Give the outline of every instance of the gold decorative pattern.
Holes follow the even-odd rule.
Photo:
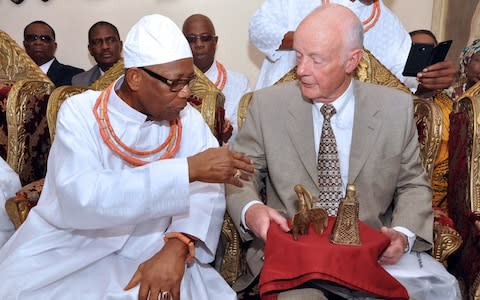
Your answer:
[[[245,259],[244,254],[241,250],[241,241],[240,237],[230,216],[226,212],[225,214],[221,234],[226,243],[226,247],[225,250],[220,267],[220,273],[225,280],[229,285],[233,285],[236,281],[240,274],[245,273],[246,269],[246,264],[242,263]]]
[[[442,127],[442,113],[439,107],[431,100],[415,98],[414,101],[414,112],[419,136],[420,148],[420,154],[424,168],[431,182],[434,167],[434,163],[437,156],[441,141]]]
[[[216,116],[217,108],[223,108],[224,104],[225,98],[222,92],[205,76],[201,70],[194,66],[194,71],[196,79],[191,82],[189,86],[192,92],[193,96],[202,100],[200,107],[192,104],[196,108],[199,110],[205,121],[210,128],[213,134],[216,136],[217,129],[216,128]]]
[[[91,84],[89,88],[95,90],[103,90],[107,88],[108,86],[122,75],[123,75],[125,70],[123,57],[119,60],[99,78],[96,81]]]
[[[387,68],[379,61],[375,58],[373,54],[364,48],[362,58],[354,73],[354,78],[364,82],[395,88],[403,91],[409,94],[412,92]]]
[[[83,87],[71,86],[60,86],[53,91],[49,98],[47,109],[47,119],[50,136],[52,143],[54,138],[55,134],[57,115],[61,105],[68,97],[81,93],[87,90],[87,89]]]
[[[471,147],[470,166],[469,187],[470,203],[467,204],[473,212],[480,212],[480,137],[479,132],[480,134],[480,96],[471,97],[465,96],[458,100],[455,110],[459,112],[463,111],[468,114],[468,119],[471,120],[470,125],[473,139]]]
[[[253,92],[249,92],[242,96],[242,97],[239,103],[237,115],[237,124],[238,128],[241,128],[246,119],[247,111],[248,111],[248,107],[251,101],[252,100]]]
[[[333,229],[329,238],[331,242],[335,244],[357,246],[361,246],[361,240],[359,226],[359,203],[355,196],[356,193],[354,184],[348,184],[345,198],[341,200]]]
[[[463,240],[458,232],[454,229],[448,226],[436,223],[434,225],[434,246],[432,250],[432,256],[438,261],[447,266],[447,260],[448,256],[454,252],[459,249],[463,242]]]
[[[480,299],[480,272],[475,278],[475,280],[470,289],[469,298],[469,299],[478,300]]]
[[[25,174],[31,166],[25,164],[26,151],[29,150],[26,145],[27,140],[29,140],[25,126],[27,120],[31,119],[33,114],[28,105],[30,97],[40,98],[50,94],[55,87],[51,81],[30,80],[20,80],[15,83],[9,93],[7,101],[7,113],[8,135],[8,147],[7,162],[19,175],[22,180],[27,176]]]
[[[42,80],[41,81],[51,82],[49,78],[41,70],[33,60],[29,56],[8,34],[1,30],[0,31],[0,81],[16,81],[22,79]]]

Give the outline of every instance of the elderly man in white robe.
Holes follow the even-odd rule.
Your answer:
[[[259,8],[251,18],[249,26],[249,34],[250,40],[265,56],[256,85],[256,89],[267,87],[272,85],[286,73],[295,66],[295,53],[292,48],[293,36],[296,28],[302,19],[317,7],[330,3],[336,3],[347,7],[353,11],[359,19],[363,21],[365,34],[364,47],[373,53],[378,60],[383,64],[398,78],[414,91],[419,83],[428,89],[436,89],[449,87],[454,79],[456,68],[452,61],[441,62],[430,66],[416,77],[404,77],[402,73],[411,45],[411,40],[407,32],[396,15],[380,0],[266,0]]]
[[[132,28],[126,37],[124,48],[125,74],[103,92],[89,91],[66,100],[59,112],[55,139],[50,153],[44,189],[38,204],[30,213],[28,219],[0,251],[0,299],[211,299],[236,299],[236,295],[221,277],[208,263],[213,260],[224,214],[225,204],[222,182],[242,186],[240,178],[248,178],[253,169],[248,158],[225,147],[218,148],[218,143],[201,116],[186,100],[191,93],[187,85],[194,77],[192,55],[188,44],[180,30],[170,19],[160,15],[142,17]]]
[[[0,247],[6,242],[13,233],[15,229],[7,214],[5,210],[5,201],[9,198],[15,195],[15,194],[21,187],[20,179],[17,173],[0,157]]]

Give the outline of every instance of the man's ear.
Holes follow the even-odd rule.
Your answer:
[[[130,68],[125,70],[125,79],[127,84],[132,91],[137,91],[139,88],[141,84],[143,74],[142,73],[140,69],[136,68]]]
[[[358,65],[361,59],[363,54],[363,50],[361,49],[355,49],[351,51],[348,57],[346,65],[346,73],[348,74],[352,74]]]

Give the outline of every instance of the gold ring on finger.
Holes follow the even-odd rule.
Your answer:
[[[241,175],[241,171],[238,169],[237,168],[233,177],[238,180],[239,179]]]
[[[172,296],[169,291],[162,291],[160,295],[160,299],[163,300],[171,300],[172,298]]]

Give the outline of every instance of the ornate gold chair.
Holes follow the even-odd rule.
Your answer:
[[[449,269],[457,276],[469,299],[480,299],[480,81],[470,89],[458,100],[450,117],[450,137],[448,145],[449,150],[448,209],[450,217],[454,220],[456,227],[464,242],[463,247],[449,259]]]
[[[433,164],[439,148],[442,125],[441,111],[432,101],[420,99],[414,99],[415,116],[419,133],[419,140],[421,147],[421,156],[423,164],[430,178],[432,178]],[[358,80],[399,89],[411,95],[411,91],[401,82],[367,50],[364,50],[361,62],[355,71],[354,77]],[[246,268],[241,265],[243,255],[241,241],[237,233],[233,224],[224,223],[225,228],[222,231],[227,233],[230,238],[227,242],[226,251],[221,263],[220,272],[229,284],[234,284],[237,278],[245,272]],[[447,262],[447,257],[461,246],[462,240],[460,236],[453,227],[453,223],[446,215],[441,218],[435,218],[434,231],[434,246],[432,250],[432,254],[436,259],[444,264]],[[251,92],[244,95],[239,103],[238,112],[238,126],[240,129],[245,120],[249,104],[251,101],[253,93]],[[276,83],[296,80],[296,70],[294,67]]]
[[[0,156],[7,161],[8,137],[7,114],[7,98],[15,83],[20,80],[24,80],[28,79],[42,81],[46,88],[47,84],[52,84],[49,79],[21,47],[6,33],[0,30]],[[18,85],[14,89],[18,92],[22,88]],[[46,92],[49,89],[43,88]]]
[[[7,105],[8,141],[9,141],[8,150],[7,161],[14,170],[19,174],[22,184],[28,183],[44,177],[46,173],[46,164],[51,143],[47,123],[46,114],[48,98],[54,87],[51,83],[45,81],[33,80],[20,80],[14,84],[8,96]]]

